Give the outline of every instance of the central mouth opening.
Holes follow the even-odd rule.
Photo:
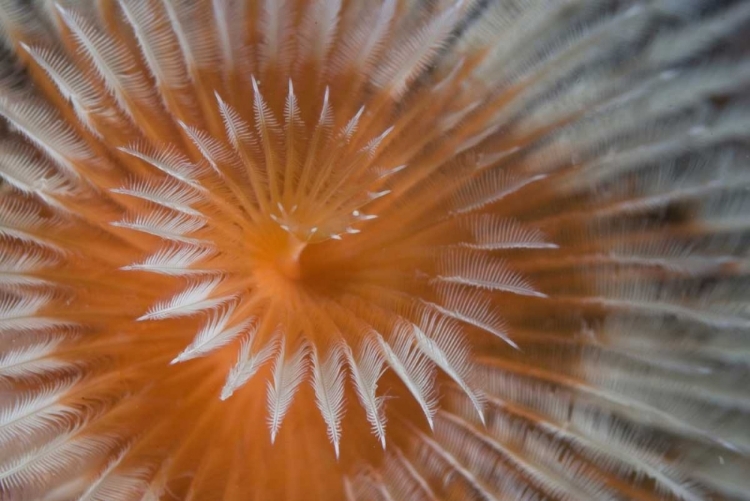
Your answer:
[[[293,281],[297,281],[301,280],[303,276],[302,257],[303,252],[308,246],[308,242],[302,240],[290,233],[286,247],[280,252],[276,262],[277,270],[286,278]]]

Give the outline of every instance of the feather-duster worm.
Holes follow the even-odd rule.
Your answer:
[[[750,2],[707,0],[1,0],[0,94],[0,497],[4,500],[588,500],[732,500],[750,496],[750,266],[750,96]]]

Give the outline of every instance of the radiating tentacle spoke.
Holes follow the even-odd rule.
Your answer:
[[[750,199],[749,2],[745,0],[430,0],[111,0],[0,0],[0,419],[0,498],[16,501],[213,499],[484,500],[750,500]]]

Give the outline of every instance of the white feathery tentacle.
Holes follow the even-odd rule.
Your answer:
[[[336,457],[339,458],[339,446],[341,438],[341,421],[344,411],[344,386],[345,374],[343,361],[344,357],[343,347],[337,343],[329,352],[325,359],[321,359],[317,349],[314,345],[311,350],[312,356],[313,383],[316,399],[316,403],[327,425],[329,439],[334,446]]]
[[[135,182],[125,187],[112,189],[112,192],[136,197],[190,216],[199,217],[204,216],[199,212],[191,206],[200,202],[204,199],[202,194],[192,189],[188,186],[183,186],[179,181],[169,180],[165,182],[149,182],[147,181]]]
[[[299,28],[299,47],[298,61],[315,62],[320,63],[325,60],[333,44],[336,33],[339,14],[342,7],[342,0],[314,0],[305,10],[302,22]]]
[[[141,486],[139,482],[132,483],[126,481],[127,478],[115,472],[119,467],[130,451],[130,445],[124,447],[116,456],[111,459],[103,470],[97,476],[80,496],[77,501],[97,501],[104,498],[116,500],[124,493],[138,494]]]
[[[198,173],[198,166],[194,165],[181,151],[172,146],[168,146],[155,148],[151,146],[144,145],[136,143],[126,147],[118,148],[119,150],[132,156],[140,159],[176,179],[194,188],[200,189],[201,187],[196,180]]]
[[[548,242],[541,232],[532,228],[527,228],[517,221],[501,218],[491,214],[472,215],[465,221],[465,225],[472,235],[474,241],[468,242],[463,242],[459,245],[473,249],[486,250],[517,249],[545,249],[558,248],[555,244]]]
[[[151,73],[154,77],[158,86],[168,89],[185,89],[191,84],[182,58],[173,57],[179,46],[177,37],[173,31],[164,12],[155,4],[154,0],[127,0],[120,3],[127,19],[133,28]]]
[[[62,20],[71,31],[82,49],[82,53],[89,59],[109,90],[117,101],[121,109],[134,119],[134,110],[130,100],[144,104],[153,103],[153,92],[150,84],[137,68],[137,64],[123,46],[112,40],[77,12],[66,9],[59,4],[55,4]]]
[[[440,14],[434,17],[424,26],[420,28],[407,39],[400,41],[396,50],[379,66],[373,77],[374,82],[379,86],[388,88],[392,96],[399,97],[407,90],[409,84],[427,68],[432,60],[446,43],[454,24],[459,17],[458,12],[466,2],[462,0],[447,8]]]
[[[0,333],[49,330],[56,328],[75,325],[73,322],[41,315],[45,307],[52,303],[54,297],[49,293],[33,293],[29,292],[15,295],[8,295],[0,299]]]
[[[547,177],[541,174],[517,179],[498,169],[491,169],[480,174],[469,182],[454,195],[454,207],[449,215],[454,216],[470,213],[485,208],[522,189]]]
[[[282,423],[284,417],[292,403],[299,386],[305,378],[308,366],[308,354],[309,348],[306,342],[301,343],[291,356],[287,359],[285,342],[282,340],[273,368],[273,380],[268,382],[267,400],[268,408],[268,424],[271,436],[271,442],[274,442]]]
[[[58,259],[47,255],[39,250],[28,250],[25,252],[10,252],[0,255],[0,285],[35,285],[50,286],[51,282],[49,280],[35,276],[59,263]]]
[[[47,162],[34,157],[34,150],[24,145],[20,145],[11,141],[2,141],[0,145],[0,177],[13,187],[22,192],[39,196],[44,202],[56,208],[64,208],[57,198],[71,196],[75,191],[70,181],[61,173],[55,172]]]
[[[56,350],[65,339],[64,335],[54,335],[56,336],[43,337],[25,346],[3,351],[0,355],[0,387],[5,383],[1,381],[5,378],[14,379],[33,378],[47,374],[58,372],[62,373],[66,369],[71,368],[71,363],[54,357]]]
[[[64,97],[70,100],[79,119],[92,134],[100,136],[95,123],[96,116],[112,119],[116,114],[107,109],[102,100],[93,89],[90,82],[61,54],[57,54],[53,50],[41,47],[31,47],[22,43],[21,45],[29,54],[47,73]]]
[[[74,407],[60,403],[65,396],[76,384],[80,379],[76,377],[67,377],[38,389],[24,393],[0,407],[0,444],[10,445],[14,441],[24,437],[28,440],[40,431],[47,431],[54,428],[54,423],[59,422],[65,423],[78,417],[78,410]]]
[[[506,261],[494,259],[486,254],[467,252],[457,249],[451,249],[441,254],[438,264],[438,274],[434,281],[452,284],[465,285],[487,290],[500,291],[527,296],[546,297],[543,293],[536,291],[525,277],[507,268]]]
[[[26,137],[52,160],[57,165],[74,178],[81,177],[80,164],[86,165],[94,162],[94,154],[73,131],[52,106],[38,99],[26,97],[6,96],[0,94],[0,113],[15,129]]]
[[[205,18],[201,17],[200,6],[191,0],[163,0],[163,4],[167,13],[171,27],[174,32],[180,47],[180,52],[184,57],[192,78],[195,79],[196,69],[208,67],[217,60],[217,55],[211,23],[206,23]]]
[[[373,433],[380,440],[381,445],[385,450],[385,434],[386,418],[383,407],[385,398],[376,394],[378,382],[385,370],[384,363],[378,345],[369,335],[361,342],[359,350],[356,356],[348,345],[345,352],[351,373],[351,377],[355,387],[359,401],[364,408]]]
[[[202,311],[214,309],[230,300],[232,296],[211,297],[215,290],[220,286],[223,281],[223,277],[214,277],[205,279],[191,284],[183,291],[174,296],[170,299],[156,303],[146,314],[141,316],[136,320],[145,320],[164,319],[196,314]]]
[[[197,334],[193,341],[174,359],[169,363],[173,364],[186,361],[195,358],[205,356],[211,352],[218,349],[232,341],[254,323],[254,318],[246,319],[235,325],[230,327],[228,325],[235,311],[236,307],[236,303],[230,303],[225,307],[220,306],[209,312],[209,316],[208,320],[204,326]]]
[[[281,340],[280,336],[275,337],[256,352],[251,351],[254,339],[254,335],[250,335],[242,340],[236,363],[230,371],[221,392],[220,399],[225,400],[229,398],[234,392],[252,378],[264,364],[274,357],[279,348]]]
[[[261,4],[261,14],[258,28],[262,35],[261,52],[259,58],[263,66],[267,67],[273,64],[284,67],[288,64],[290,55],[288,39],[293,35],[292,27],[292,6],[290,0],[263,0]]]
[[[479,391],[469,386],[469,379],[471,375],[471,362],[467,345],[459,328],[443,316],[425,312],[418,324],[411,324],[411,329],[421,351],[464,390],[472,402],[480,418],[484,423],[483,406],[483,397]]]
[[[441,299],[440,304],[424,301],[424,303],[445,315],[493,334],[507,343],[515,349],[519,349],[518,344],[508,335],[506,322],[498,314],[495,307],[489,297],[474,288],[468,288],[456,284],[447,283],[439,285],[436,289]]]
[[[202,262],[214,254],[214,249],[210,248],[180,244],[173,244],[159,250],[155,253],[145,258],[143,261],[122,267],[121,270],[134,270],[174,276],[188,276],[196,274],[215,273],[213,270],[193,268],[193,266]]]
[[[113,226],[119,227],[150,234],[158,237],[167,240],[200,246],[206,243],[202,240],[188,236],[204,227],[206,223],[204,219],[180,213],[169,212],[165,210],[157,210],[147,214],[138,213],[135,217],[127,217],[120,221],[109,223]]]
[[[101,457],[108,453],[116,444],[116,436],[101,435],[80,436],[80,428],[57,436],[50,442],[15,458],[9,458],[0,464],[0,487],[7,490],[24,487],[43,480],[47,476],[73,468],[78,467],[91,457]]]
[[[0,498],[93,501],[226,498],[323,498],[415,500],[747,499],[750,491],[749,377],[750,265],[748,258],[750,82],[747,40],[750,1],[743,0],[257,0],[0,0],[0,422]],[[366,463],[341,480],[336,458]],[[387,422],[389,447],[381,456],[364,437],[366,429],[385,450]],[[321,415],[316,426],[304,426],[309,411]],[[272,442],[254,439],[266,425]],[[219,393],[216,375],[230,368]]]
[[[245,145],[253,144],[254,140],[250,125],[242,118],[236,110],[225,101],[216,93],[215,95],[225,128],[227,137],[234,148],[239,151]]]
[[[0,237],[13,238],[40,246],[63,255],[64,251],[59,244],[44,236],[45,232],[59,220],[41,217],[39,207],[9,197],[7,201],[0,201]]]
[[[412,395],[419,404],[431,428],[433,424],[433,417],[436,411],[437,403],[434,386],[435,371],[430,361],[414,343],[411,334],[397,329],[392,335],[392,339],[389,343],[378,334],[377,340],[384,358],[389,365],[404,383]]]
[[[376,12],[371,11],[363,18],[358,20],[357,26],[350,30],[334,55],[331,66],[333,74],[340,74],[351,66],[363,74],[371,67],[385,44],[385,39],[389,31],[397,9],[397,0],[385,0]]]

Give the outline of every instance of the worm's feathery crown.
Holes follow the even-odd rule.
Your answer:
[[[0,21],[7,56],[0,81],[0,110],[6,125],[0,144],[0,246],[0,386],[10,397],[0,407],[0,492],[23,499],[204,499],[210,491],[231,499],[261,498],[440,499],[724,499],[750,492],[740,472],[748,466],[747,315],[747,84],[750,72],[740,34],[750,24],[749,2],[488,1],[121,0],[108,2],[20,2],[0,1]]]

